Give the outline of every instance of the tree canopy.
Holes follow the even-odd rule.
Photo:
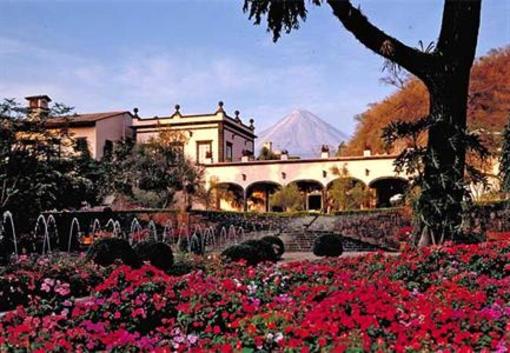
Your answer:
[[[469,130],[476,130],[483,129],[489,132],[497,132],[502,130],[507,122],[508,114],[510,110],[510,53],[510,47],[493,50],[486,55],[478,59],[472,68],[469,93],[467,121]],[[410,78],[403,87],[381,102],[374,103],[367,111],[361,114],[353,136],[347,145],[342,151],[342,155],[362,155],[366,146],[370,147],[373,153],[382,153],[387,152],[384,141],[381,136],[384,127],[390,123],[399,120],[413,122],[426,115],[429,108],[429,94],[424,84],[416,78]],[[396,143],[389,152],[398,154],[406,145]],[[420,140],[423,145],[426,141],[426,135],[422,135]]]

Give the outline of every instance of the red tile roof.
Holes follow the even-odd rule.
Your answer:
[[[128,111],[117,111],[113,112],[94,113],[84,114],[78,114],[61,117],[49,118],[47,122],[48,127],[59,127],[67,125],[68,126],[90,126],[94,125],[97,121],[121,115],[126,114],[132,114]]]

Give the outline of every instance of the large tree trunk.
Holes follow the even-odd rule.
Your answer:
[[[424,82],[429,90],[430,102],[429,116],[433,122],[428,131],[427,155],[425,159],[422,193],[419,200],[419,209],[421,236],[420,245],[435,244],[454,239],[461,232],[462,216],[462,202],[465,194],[464,181],[466,147],[465,142],[467,106],[467,100],[470,72],[475,56],[480,18],[481,0],[445,0],[441,30],[436,48],[432,53],[425,53],[407,46],[371,24],[358,8],[353,7],[349,0],[327,0],[334,14],[355,37],[368,48],[389,60],[399,64]]]
[[[428,151],[425,161],[423,187],[419,202],[422,213],[421,217],[422,229],[426,229],[429,234],[422,233],[421,245],[428,245],[424,238],[428,238],[433,244],[441,243],[446,240],[452,240],[461,233],[462,213],[462,204],[465,194],[464,179],[466,146],[465,141],[467,111],[467,101],[469,81],[469,71],[472,65],[454,65],[448,64],[438,71],[427,84],[430,95],[430,116],[433,122],[429,130],[428,143],[427,147]]]

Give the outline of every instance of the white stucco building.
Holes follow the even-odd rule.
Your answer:
[[[121,111],[87,114],[77,114],[49,120],[48,126],[52,128],[67,128],[75,139],[80,139],[88,145],[92,156],[99,160],[116,141],[127,138],[133,138],[138,143],[143,143],[156,136],[162,131],[169,130],[178,132],[186,138],[180,143],[185,155],[204,169],[205,188],[209,190],[221,188],[228,191],[238,199],[235,204],[222,200],[217,200],[214,207],[225,209],[264,210],[268,211],[272,209],[269,196],[283,186],[295,183],[305,197],[304,209],[315,210],[326,210],[326,203],[328,192],[334,181],[345,176],[340,176],[335,170],[345,170],[349,177],[370,188],[375,196],[373,206],[388,206],[390,197],[402,192],[407,184],[407,177],[395,174],[393,165],[394,155],[372,155],[367,149],[363,156],[341,157],[330,156],[328,148],[324,148],[320,156],[309,159],[291,159],[286,151],[282,151],[278,160],[257,160],[253,157],[259,152],[254,150],[256,136],[253,118],[246,124],[236,110],[232,116],[225,111],[223,102],[219,102],[214,112],[197,114],[183,114],[179,105],[169,115],[141,118],[136,107],[133,112]],[[27,97],[30,107],[35,110],[47,110],[51,99],[46,95]]]

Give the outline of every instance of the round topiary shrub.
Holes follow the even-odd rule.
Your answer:
[[[253,266],[261,262],[260,252],[256,247],[245,244],[235,245],[231,246],[223,251],[221,255],[225,261],[230,262],[234,262],[242,260],[246,260],[248,264]]]
[[[170,246],[165,243],[161,242],[157,242],[152,240],[144,241],[137,244],[134,249],[139,259],[143,261],[148,261],[152,265],[164,271],[169,271],[173,265],[174,260],[172,250]]]
[[[108,266],[112,264],[117,260],[123,261],[121,262],[132,267],[139,267],[141,263],[138,257],[127,240],[116,238],[103,238],[98,240],[97,240],[92,244],[87,253],[87,259],[92,261],[97,264],[103,266]]]
[[[340,256],[343,252],[342,236],[335,234],[325,234],[315,239],[313,246],[313,254],[317,256],[335,257]]]
[[[266,236],[262,238],[259,240],[269,242],[272,246],[274,252],[277,259],[281,258],[285,251],[285,247],[283,242],[279,237],[275,236]]]
[[[241,243],[242,244],[250,246],[256,248],[259,253],[260,261],[270,261],[274,262],[278,259],[271,243],[263,240],[250,239],[252,240],[247,240]]]

